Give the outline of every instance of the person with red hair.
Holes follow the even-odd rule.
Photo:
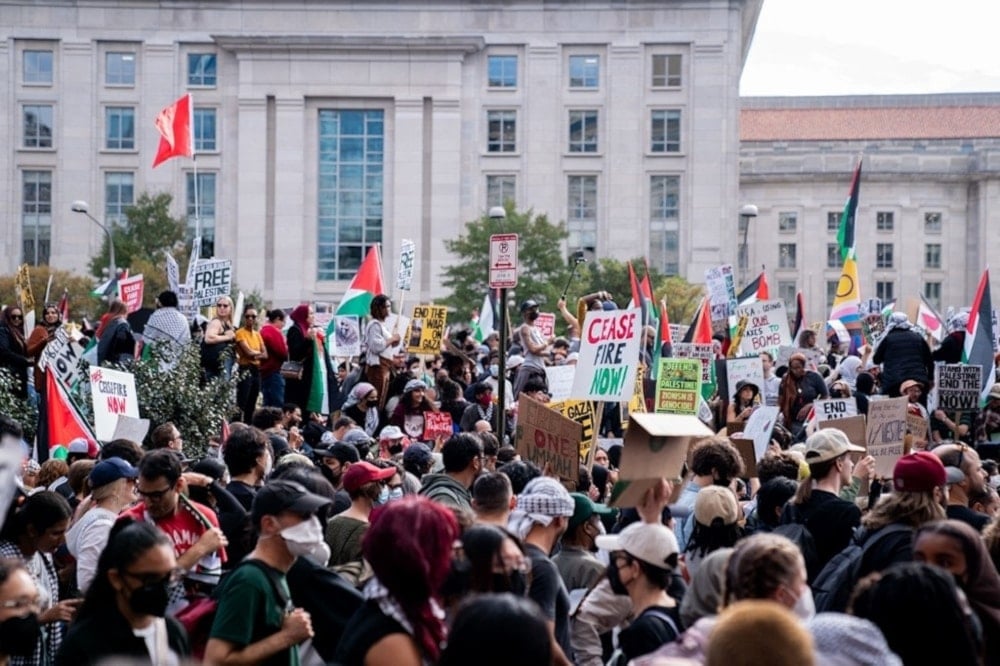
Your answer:
[[[345,629],[334,662],[346,666],[360,666],[364,664],[392,664],[396,666],[420,666],[426,662],[437,663],[445,636],[444,612],[438,602],[438,594],[450,570],[454,544],[459,535],[459,527],[452,511],[426,498],[413,496],[402,499],[374,512],[362,545],[363,554],[375,574],[364,589],[365,603],[354,615]]]

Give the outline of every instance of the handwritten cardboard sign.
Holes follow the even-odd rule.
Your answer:
[[[935,365],[935,386],[937,390],[937,404],[940,409],[952,412],[978,409],[981,390],[981,367],[976,365],[956,364]]]
[[[851,443],[858,446],[867,448],[866,427],[866,419],[864,415],[857,415],[841,419],[822,421],[818,423],[818,429],[834,428],[842,431]]]
[[[726,264],[705,270],[706,287],[709,293],[712,320],[717,321],[726,319],[733,313],[737,305],[733,269],[732,265]]]
[[[529,460],[543,469],[548,465],[553,473],[563,480],[576,482],[579,476],[580,446],[582,435],[582,425],[549,408],[544,404],[522,394],[519,400],[519,409],[518,422],[515,435],[517,450],[524,460]]]
[[[763,401],[764,381],[764,374],[762,361],[758,355],[740,358],[731,358],[724,361],[727,386],[728,401],[734,400],[737,385],[740,381],[745,380],[755,385],[758,389],[757,393]]]
[[[588,461],[595,434],[595,416],[592,402],[579,400],[564,400],[562,401],[548,403],[548,407],[580,424],[582,428],[580,444],[580,462]]]
[[[441,345],[446,325],[447,313],[447,306],[419,305],[414,308],[413,317],[410,323],[407,351],[414,353],[435,354],[441,352]]]
[[[788,324],[787,312],[783,300],[768,300],[739,306],[736,311],[738,316],[746,316],[748,321],[740,342],[740,350],[743,355],[757,355],[764,350],[776,355],[779,347],[792,345],[792,339]]]
[[[858,414],[856,400],[854,397],[847,398],[823,399],[814,401],[814,405],[817,421],[823,421],[847,418]]]
[[[134,379],[131,373],[99,367],[90,369],[91,394],[95,423],[95,434],[100,441],[112,441],[117,425],[121,414],[135,418],[139,418],[138,401]]]
[[[539,312],[538,317],[534,323],[543,337],[548,338],[555,335],[555,313]]]
[[[693,415],[697,414],[700,395],[702,370],[700,360],[691,358],[660,358],[659,362],[654,409],[657,413],[686,414]]]
[[[621,402],[629,400],[633,392],[638,363],[641,328],[641,308],[633,308],[628,310],[588,311],[583,325],[579,358],[570,397],[578,399],[613,401]]]
[[[891,478],[895,463],[904,453],[904,446],[907,423],[907,397],[870,401],[869,406],[866,433],[866,447],[868,454],[874,457],[876,473],[880,478]]]
[[[445,411],[435,412],[428,411],[424,413],[424,429],[422,439],[424,441],[435,441],[439,436],[445,438],[450,437],[453,433],[453,422],[450,413]]]
[[[710,344],[686,343],[674,343],[673,348],[673,354],[675,358],[697,358],[702,364],[702,384],[712,384],[712,369],[711,365],[715,359],[715,355]]]

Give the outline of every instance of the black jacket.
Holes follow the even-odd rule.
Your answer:
[[[128,658],[130,664],[152,663],[144,639],[135,635],[131,627],[115,606],[104,614],[95,615],[76,621],[70,625],[54,661],[55,666],[79,666],[99,663],[113,663],[110,657]],[[188,638],[184,628],[174,618],[166,617],[169,647],[182,659],[190,654]]]
[[[887,333],[876,349],[872,361],[876,364],[882,364],[882,392],[892,396],[899,396],[899,385],[907,379],[917,381],[928,387],[933,376],[933,362],[929,346],[919,334],[909,329],[895,328]]]
[[[0,325],[0,367],[7,368],[18,382],[17,390],[17,396],[22,399],[27,399],[28,375],[28,369],[30,365],[25,344],[14,334],[7,325]],[[44,386],[37,390],[44,391]]]
[[[286,576],[293,602],[310,613],[312,624],[315,632],[312,645],[325,661],[332,661],[345,628],[353,615],[364,603],[362,594],[334,572],[319,566],[305,557],[298,557]]]

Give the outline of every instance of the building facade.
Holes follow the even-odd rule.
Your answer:
[[[100,247],[101,230],[70,209],[72,201],[85,199],[96,218],[114,223],[141,191],[172,193],[175,215],[188,215],[192,236],[197,226],[214,256],[232,258],[236,282],[280,306],[308,299],[335,300],[343,291],[369,245],[382,243],[386,280],[392,282],[400,240],[414,239],[417,250],[413,299],[441,297],[438,276],[451,259],[442,245],[489,208],[508,200],[567,223],[570,243],[552,251],[622,259],[647,253],[658,269],[700,280],[704,269],[735,257],[736,239],[726,232],[739,210],[739,76],[763,0],[552,1],[528,0],[352,2],[174,1],[65,1],[0,3],[0,20],[9,35],[0,47],[0,75],[8,82],[0,95],[6,150],[0,154],[3,263],[7,274],[23,261],[81,270]],[[195,160],[179,158],[151,168],[159,139],[152,122],[160,110],[187,91],[194,97]]]
[[[857,161],[864,158],[856,218],[856,244],[861,298],[908,299],[923,295],[938,311],[970,306],[981,272],[1000,249],[997,221],[1000,216],[1000,94],[954,94],[942,95],[803,98],[743,98],[741,116],[740,201],[758,206],[758,216],[751,221],[747,236],[750,275],[765,265],[772,293],[794,307],[796,290],[803,290],[809,322],[827,320],[842,266],[837,250],[837,229]]]

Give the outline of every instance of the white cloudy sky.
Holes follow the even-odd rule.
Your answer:
[[[1000,3],[995,0],[949,0],[942,2],[919,0],[765,0],[741,81],[740,95],[755,96],[934,93],[957,92],[1000,92]]]

